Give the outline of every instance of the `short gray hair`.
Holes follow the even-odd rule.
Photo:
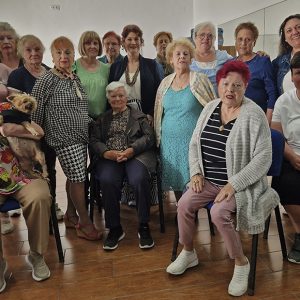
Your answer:
[[[125,91],[127,97],[128,95],[128,89],[126,85],[122,82],[118,81],[114,81],[110,83],[106,86],[106,97],[109,98],[109,93],[118,88],[123,87]]]
[[[211,29],[213,36],[213,40],[215,40],[216,36],[216,28],[214,24],[212,22],[206,21],[207,22],[203,22],[198,24],[194,27],[193,38],[193,40],[195,40],[197,33],[201,30],[206,27],[209,27]]]

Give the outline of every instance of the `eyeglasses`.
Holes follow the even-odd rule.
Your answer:
[[[223,81],[222,83],[222,87],[228,90],[231,90],[236,92],[237,91],[241,91],[243,89],[244,85],[241,83],[234,83],[230,84],[229,82]]]
[[[206,34],[207,33],[203,33],[195,35],[202,40],[206,38],[210,40],[212,40],[214,36],[214,35],[210,33]]]

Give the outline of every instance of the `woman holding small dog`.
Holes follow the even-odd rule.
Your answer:
[[[85,187],[87,156],[88,128],[91,119],[88,115],[88,100],[85,92],[77,75],[72,72],[72,65],[74,62],[74,48],[73,43],[66,37],[62,36],[55,39],[51,45],[51,52],[54,64],[54,68],[48,71],[38,79],[32,91],[32,95],[37,99],[38,103],[37,111],[34,115],[34,120],[44,129],[46,141],[55,151],[65,175],[67,176],[66,189],[68,197],[68,204],[66,213],[64,219],[66,227],[71,228],[75,227],[78,237],[84,238],[88,240],[96,240],[100,239],[102,235],[94,226],[89,217],[85,204]]]
[[[40,39],[33,35],[25,35],[20,38],[18,45],[18,52],[23,59],[24,65],[12,71],[8,78],[7,86],[19,90],[25,93],[30,94],[37,79],[43,75],[50,68],[42,63],[44,53],[45,49]],[[51,193],[54,200],[56,197],[56,171],[55,167],[56,161],[56,155],[54,150],[42,139],[41,143],[41,147],[45,155],[51,188]],[[56,215],[58,220],[62,220],[64,215],[63,211],[58,207],[56,202]]]

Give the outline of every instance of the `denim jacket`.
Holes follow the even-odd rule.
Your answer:
[[[290,68],[291,52],[289,53],[278,56],[276,59],[275,58],[272,62],[277,82],[278,95],[284,94],[283,93],[283,80],[285,75],[289,72]]]

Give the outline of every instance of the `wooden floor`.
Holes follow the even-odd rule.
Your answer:
[[[195,243],[200,262],[199,266],[189,270],[184,275],[177,277],[170,276],[165,271],[166,266],[170,263],[170,255],[174,232],[174,215],[176,208],[173,197],[165,203],[166,231],[163,235],[159,232],[158,211],[157,206],[151,209],[151,224],[152,234],[156,244],[154,248],[150,250],[142,251],[138,246],[136,213],[134,209],[127,207],[122,207],[122,222],[126,237],[114,252],[105,252],[102,248],[102,242],[91,242],[77,238],[74,230],[70,229],[66,230],[64,224],[60,222],[60,232],[64,250],[65,260],[64,264],[59,263],[54,238],[50,238],[49,250],[46,256],[46,260],[51,270],[51,278],[44,282],[37,282],[33,281],[29,267],[25,264],[25,255],[28,251],[27,231],[23,217],[12,220],[17,228],[14,232],[3,237],[4,253],[9,265],[6,290],[0,295],[0,299],[114,299],[146,300],[159,299],[232,299],[227,293],[227,287],[232,275],[233,263],[228,257],[221,238],[218,234],[212,238],[210,234],[205,210],[201,211],[198,231],[195,239]],[[260,237],[257,270],[256,293],[254,297],[244,296],[240,299],[283,299],[287,300],[300,299],[300,265],[292,264],[282,260],[275,222],[275,216],[271,222],[270,235],[267,241]],[[64,189],[65,178],[58,166],[58,177],[57,200],[64,210],[66,206],[66,197]],[[283,220],[288,249],[290,249],[293,237],[292,230],[288,217],[283,216]],[[249,258],[251,246],[251,237],[246,234],[241,234],[245,252]],[[103,229],[103,217],[95,211],[97,227]]]

